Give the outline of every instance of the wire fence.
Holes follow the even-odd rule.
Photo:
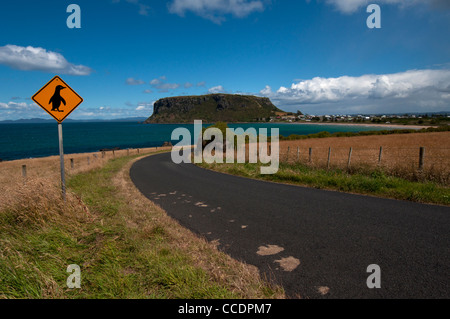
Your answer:
[[[354,147],[301,147],[281,146],[280,151],[280,163],[300,163],[311,166],[330,169],[345,169],[349,170],[363,167],[368,168],[381,168],[387,172],[397,175],[410,175],[415,178],[420,175],[432,180],[437,180],[448,184],[450,177],[450,148],[412,147],[382,147],[376,148]]]
[[[59,156],[52,156],[48,157],[0,162],[0,190],[20,178],[25,181],[31,178],[39,178],[54,179],[59,176]],[[108,160],[121,157],[135,155],[151,153],[162,150],[170,150],[172,147],[155,147],[151,148],[115,149],[94,152],[92,153],[70,154],[65,154],[64,159],[65,173],[69,176],[92,169],[103,166]]]

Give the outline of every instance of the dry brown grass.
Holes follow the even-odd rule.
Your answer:
[[[351,167],[361,167],[372,168],[380,166],[391,174],[412,179],[424,178],[448,185],[450,180],[450,132],[435,132],[429,133],[382,135],[347,137],[318,138],[280,142],[280,161],[292,163],[297,161],[318,167],[327,167],[329,147],[331,149],[330,168],[347,168],[350,148],[352,148]],[[425,154],[423,171],[418,172],[420,147],[425,147]],[[381,165],[379,165],[379,157],[380,147],[383,147]],[[309,156],[309,148],[312,148],[311,163]],[[299,149],[299,155],[297,158],[297,149]]]
[[[2,186],[0,208],[0,260],[9,265],[8,270],[2,273],[8,283],[4,286],[0,285],[0,299],[14,297],[14,293],[24,292],[20,297],[65,298],[64,290],[50,271],[42,269],[38,263],[44,263],[49,267],[54,264],[64,264],[65,260],[60,255],[52,254],[47,250],[33,250],[33,244],[29,242],[36,239],[32,236],[27,237],[26,241],[21,237],[31,233],[36,234],[42,233],[46,229],[51,229],[53,225],[61,225],[61,232],[79,238],[84,234],[86,225],[91,224],[95,219],[85,204],[73,192],[68,192],[65,201],[61,201],[61,193],[52,181],[41,177],[35,177],[24,182],[11,180],[6,186],[4,180]],[[15,280],[16,286],[10,285],[12,276]],[[47,262],[50,258],[54,263]],[[7,193],[3,190],[8,187]],[[61,249],[65,245],[61,244]]]
[[[0,162],[0,210],[5,207],[20,201],[24,198],[22,192],[28,190],[38,192],[36,185],[44,184],[48,187],[53,187],[60,184],[60,160],[59,156],[50,156],[50,157],[16,160],[12,161]],[[102,167],[110,158],[137,154],[137,149],[127,151],[122,149],[113,153],[107,151],[103,157],[101,152],[74,154],[67,154],[64,158],[66,179],[75,174]],[[139,149],[139,154],[145,154],[155,152],[156,148]],[[26,180],[22,175],[22,166],[26,164]],[[73,159],[74,167],[71,169],[71,159]],[[165,148],[158,148],[159,151]]]

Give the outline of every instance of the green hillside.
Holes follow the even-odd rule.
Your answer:
[[[195,120],[202,120],[205,122],[246,122],[265,121],[277,112],[283,112],[270,102],[269,98],[242,95],[222,94],[209,94],[211,95],[174,97],[161,99],[154,103],[154,112],[152,116],[145,121],[145,123],[191,123]]]

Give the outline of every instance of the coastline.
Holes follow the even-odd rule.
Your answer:
[[[374,127],[381,127],[403,129],[424,129],[432,127],[439,127],[435,125],[413,125],[391,124],[386,124],[366,123],[362,124],[358,123],[353,123],[339,122],[327,123],[305,122],[225,122],[228,124],[284,124],[289,125],[293,124],[298,125],[312,125],[335,126],[339,126],[337,125],[346,126],[351,126]],[[195,123],[143,123],[146,124],[150,124],[167,125],[165,124],[174,125],[192,125]],[[214,125],[214,122],[202,122],[202,125]]]
[[[382,124],[366,123],[362,124],[356,123],[344,123],[340,122],[332,123],[324,123],[304,122],[290,122],[292,123],[287,123],[285,124],[307,125],[334,125],[353,126],[374,127],[385,127],[389,128],[408,129],[424,129],[432,127],[438,127],[436,126],[416,125],[412,125],[390,124]]]

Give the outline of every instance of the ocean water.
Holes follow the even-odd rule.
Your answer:
[[[192,124],[181,125],[177,124],[140,124],[136,122],[68,122],[63,124],[64,154],[72,153],[93,152],[106,148],[118,147],[122,149],[131,148],[140,148],[160,146],[166,141],[170,141],[175,145],[179,141],[171,141],[171,135],[174,129],[180,127],[188,128],[193,136],[194,128]],[[59,155],[58,135],[57,122],[54,123],[24,124],[0,124],[0,159],[9,160]],[[330,125],[271,123],[256,123],[252,124],[230,124],[229,127],[234,128],[241,127],[245,129],[253,127],[257,129],[268,128],[269,137],[271,128],[279,128],[280,135],[287,136],[294,134],[308,134],[326,131],[331,133],[338,132],[355,132],[373,130],[382,130],[387,128],[362,126]]]

